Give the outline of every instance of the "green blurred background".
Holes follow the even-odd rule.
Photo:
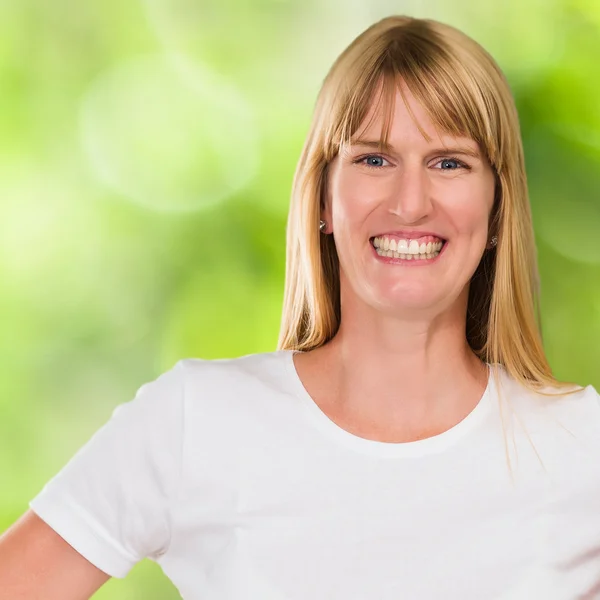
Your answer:
[[[109,416],[116,405],[130,399],[140,385],[189,355],[211,358],[274,350],[278,334],[285,267],[285,225],[291,182],[320,83],[338,53],[369,24],[392,13],[434,18],[462,28],[492,53],[509,78],[520,110],[542,278],[542,314],[546,350],[557,377],[600,387],[600,243],[600,4],[595,0],[511,0],[500,3],[396,2],[377,0],[224,0],[214,3],[191,0],[145,0],[74,3],[70,0],[14,0],[0,3],[0,532],[17,519],[41,488]],[[110,580],[95,597],[107,600],[168,600],[180,597],[156,565],[146,559],[124,580]]]

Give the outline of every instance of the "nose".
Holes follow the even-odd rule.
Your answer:
[[[390,192],[389,205],[389,212],[399,217],[404,223],[411,224],[417,222],[430,215],[433,208],[430,192],[429,181],[423,165],[407,165],[399,171]]]

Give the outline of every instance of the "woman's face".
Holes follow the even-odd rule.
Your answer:
[[[465,300],[468,283],[480,261],[488,240],[488,224],[494,198],[495,176],[474,139],[438,136],[431,119],[405,86],[406,98],[417,120],[431,139],[425,140],[407,109],[401,95],[397,91],[388,148],[380,153],[378,143],[382,126],[381,115],[375,118],[367,129],[359,129],[351,146],[343,148],[330,166],[323,218],[328,224],[327,232],[333,232],[340,263],[340,280],[343,304],[356,299],[393,315],[405,309],[432,309],[437,312],[454,304],[460,296]],[[395,251],[399,253],[390,257],[384,255]],[[435,255],[442,241],[441,253]]]

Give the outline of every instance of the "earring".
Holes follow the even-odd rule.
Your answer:
[[[324,232],[325,229],[327,225],[325,221],[321,220],[320,219],[320,224],[319,226],[320,232]]]
[[[490,241],[490,245],[492,248],[496,246],[497,244],[498,239],[497,236],[493,236]]]

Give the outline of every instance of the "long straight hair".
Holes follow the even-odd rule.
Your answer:
[[[325,79],[317,99],[312,123],[295,172],[287,228],[286,270],[283,309],[278,349],[311,350],[328,342],[336,333],[340,324],[339,260],[332,235],[320,235],[319,224],[328,166],[364,121],[372,103],[377,100],[384,116],[380,144],[386,143],[391,125],[395,93],[401,80],[426,110],[437,128],[451,135],[470,137],[479,144],[494,172],[496,180],[495,198],[490,220],[490,233],[498,238],[497,247],[485,252],[470,282],[465,334],[471,348],[482,361],[503,366],[509,375],[529,389],[544,394],[543,388],[552,388],[560,394],[576,392],[572,383],[556,381],[543,350],[539,310],[539,280],[536,251],[518,115],[508,82],[493,58],[476,42],[455,28],[430,19],[392,16],[375,23],[354,40],[335,62]]]

